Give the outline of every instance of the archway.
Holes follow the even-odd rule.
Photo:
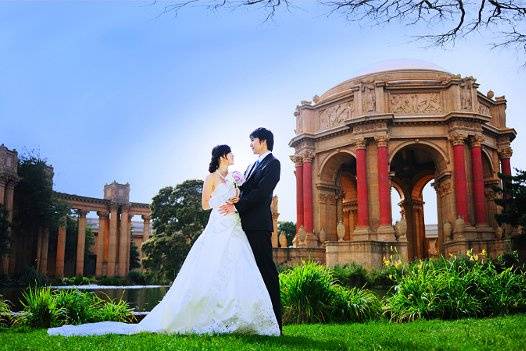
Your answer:
[[[338,233],[337,229],[338,223],[342,223],[345,229],[344,233],[343,240],[350,240],[356,224],[357,210],[356,160],[353,154],[344,151],[340,151],[329,156],[323,164],[319,176],[319,181],[317,184],[317,189],[319,196],[319,207],[320,205],[318,224],[319,222],[319,231],[324,230],[327,234],[328,240],[338,240]]]
[[[397,190],[400,194],[401,217],[400,221],[405,221],[405,233],[398,233],[406,236],[408,244],[408,259],[425,258],[430,256],[428,240],[426,240],[426,223],[424,215],[424,204],[423,193],[424,187],[434,180],[434,186],[437,186],[437,179],[439,175],[445,168],[445,163],[442,154],[431,145],[422,143],[412,143],[403,146],[396,151],[391,159],[390,170],[392,177],[392,182]],[[436,194],[437,204],[436,214],[439,223],[440,216],[440,199]],[[441,226],[438,222],[437,233],[439,236]],[[438,251],[442,241],[438,239]]]

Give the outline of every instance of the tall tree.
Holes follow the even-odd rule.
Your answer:
[[[509,224],[513,226],[521,226],[526,229],[526,171],[524,170],[515,169],[516,174],[512,176],[507,176],[499,173],[499,177],[503,180],[504,188],[497,187],[493,189],[502,195],[497,197],[495,201],[503,209],[501,213],[496,215],[496,218],[499,224]]]
[[[143,243],[142,249],[144,254],[143,263],[144,267],[156,275],[161,281],[170,281],[174,279],[191,247],[203,230],[208,220],[209,212],[201,209],[201,196],[203,185],[202,180],[188,180],[174,187],[163,187],[151,202],[153,232],[149,240]]]
[[[289,221],[280,221],[278,224],[278,229],[279,233],[284,232],[287,238],[288,246],[292,245],[292,241],[294,238],[296,231],[296,226],[293,222]]]

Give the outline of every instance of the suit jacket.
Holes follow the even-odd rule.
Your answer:
[[[240,188],[240,200],[235,206],[240,215],[242,227],[244,231],[264,231],[273,232],[273,227],[272,215],[270,207],[273,195],[273,191],[280,178],[280,162],[272,154],[268,154],[260,163],[250,176]]]

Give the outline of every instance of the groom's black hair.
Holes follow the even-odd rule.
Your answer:
[[[267,145],[268,150],[271,151],[273,150],[273,146],[274,142],[273,134],[270,130],[260,127],[255,130],[250,134],[250,138],[253,139],[253,138],[257,138],[261,141],[265,140]]]

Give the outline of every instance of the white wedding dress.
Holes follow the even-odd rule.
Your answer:
[[[249,242],[241,227],[239,214],[221,215],[216,208],[235,194],[234,186],[229,182],[218,185],[213,194],[210,203],[213,209],[206,227],[191,249],[179,273],[165,296],[142,321],[136,324],[130,324],[119,322],[101,322],[78,325],[68,325],[48,329],[48,335],[66,335],[133,334],[143,332],[189,334],[226,333],[246,333],[264,335],[280,335],[279,327],[273,311],[271,300],[255,261]]]

